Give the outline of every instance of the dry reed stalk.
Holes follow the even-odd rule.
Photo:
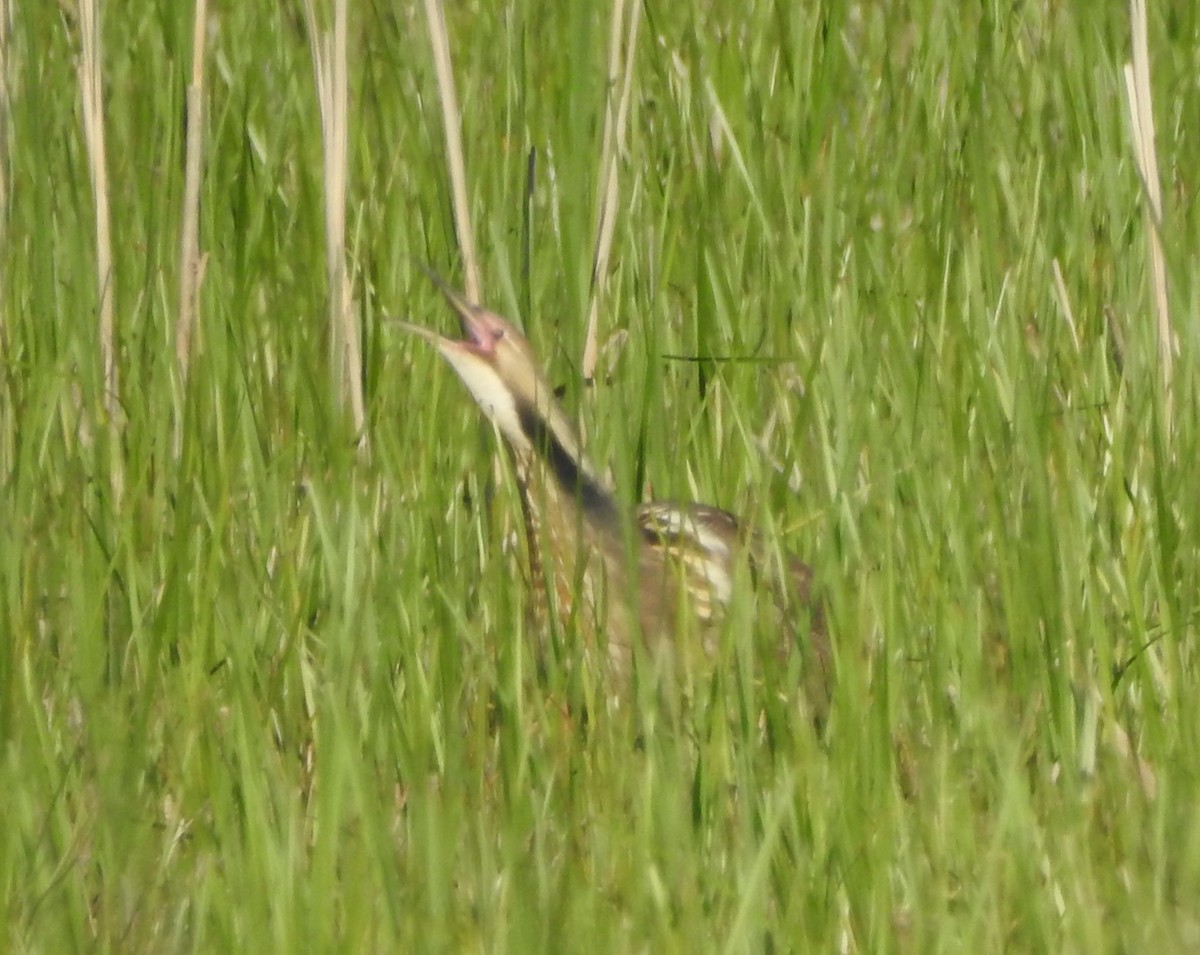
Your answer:
[[[625,17],[623,0],[614,0],[611,25],[609,59],[606,92],[605,123],[599,167],[597,201],[597,240],[593,260],[589,307],[581,369],[584,379],[592,380],[598,356],[598,315],[606,285],[619,200],[618,154],[624,142],[632,89],[632,77],[641,4],[635,1],[630,8],[627,39],[622,50],[622,35]],[[614,101],[619,82],[622,89],[614,111]]]
[[[352,315],[351,288],[345,253],[345,216],[348,138],[347,21],[346,0],[335,0],[332,33],[320,31],[311,0],[306,0],[305,9],[321,115],[325,196],[327,275],[329,291],[329,316],[332,356],[336,380],[335,394],[339,401],[349,398],[354,425],[361,449],[366,449],[365,404],[362,387],[362,354],[358,331]]]
[[[454,83],[448,36],[441,0],[425,0],[425,9],[438,84],[457,238],[464,265],[466,297],[476,304],[482,300],[482,285],[476,252],[467,194],[465,166],[461,137],[461,118]]]
[[[1148,254],[1157,331],[1159,366],[1164,398],[1165,422],[1170,430],[1172,397],[1171,392],[1175,346],[1169,311],[1166,270],[1161,238],[1162,204],[1152,104],[1145,1],[1131,0],[1130,11],[1132,33],[1133,61],[1125,65],[1124,76],[1130,112],[1135,158],[1143,185],[1148,236]]]
[[[202,171],[204,116],[204,55],[206,31],[206,0],[196,0],[194,12],[192,76],[186,95],[186,158],[180,246],[180,273],[179,298],[175,340],[177,360],[182,381],[186,384],[192,356],[199,288],[202,280],[203,262],[199,252],[198,220],[200,184]]]
[[[113,276],[109,195],[107,176],[102,83],[100,70],[102,45],[97,0],[79,0],[77,9],[81,46],[78,76],[81,91],[84,135],[88,154],[95,210],[99,330],[99,342],[103,372],[103,404],[111,439],[111,460],[110,477],[114,498],[119,502],[123,488],[123,467],[120,451],[120,439],[122,429],[118,371],[115,346]]]

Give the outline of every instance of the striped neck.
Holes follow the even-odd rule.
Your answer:
[[[543,619],[557,617],[563,621],[585,607],[583,621],[589,629],[595,624],[597,594],[592,575],[586,572],[598,548],[602,551],[601,564],[606,565],[619,527],[619,512],[613,493],[586,462],[572,425],[556,404],[546,403],[543,412],[531,404],[517,401],[515,411],[522,441],[506,441],[517,473],[523,516],[535,615]]]

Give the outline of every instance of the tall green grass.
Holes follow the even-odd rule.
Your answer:
[[[108,427],[100,359],[94,215],[76,72],[79,37],[71,4],[15,4],[4,51],[6,196],[0,266],[0,877],[5,947],[17,951],[1190,951],[1200,944],[1200,704],[1195,690],[1200,517],[1195,353],[1200,12],[1183,3],[1152,12],[1149,29],[1167,273],[1180,348],[1168,421],[1159,380],[1143,201],[1121,71],[1130,51],[1127,12],[1118,5],[893,3],[647,5],[643,10],[596,384],[580,383],[605,103],[608,14],[581,4],[456,5],[447,10],[485,298],[523,323],[625,496],[693,497],[743,512],[818,570],[839,660],[832,718],[822,735],[784,711],[725,654],[672,714],[649,685],[606,707],[603,674],[573,665],[574,633],[540,675],[512,542],[516,497],[492,476],[493,438],[438,357],[388,324],[393,315],[447,330],[450,319],[414,262],[460,277],[429,39],[419,9],[351,4],[347,253],[363,356],[367,451],[330,386],[321,131],[302,8],[253,0],[209,9],[198,347],[178,405],[173,373],[191,7],[146,1],[103,6],[103,69],[122,431]],[[753,620],[752,594],[740,594],[733,619]]]

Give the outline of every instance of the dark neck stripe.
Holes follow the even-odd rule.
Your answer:
[[[610,493],[583,471],[581,465],[569,453],[541,416],[529,404],[519,403],[517,408],[520,425],[537,453],[545,460],[555,481],[563,493],[577,497],[588,516],[600,520],[615,519],[617,512],[616,505]]]

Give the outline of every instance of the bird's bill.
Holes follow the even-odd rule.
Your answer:
[[[486,360],[494,353],[494,341],[486,332],[486,328],[480,318],[480,309],[467,300],[462,294],[449,285],[430,269],[422,267],[426,273],[458,315],[461,330],[464,338],[456,341],[419,326],[401,322],[400,327],[421,337],[434,344],[447,359],[451,359],[452,353],[473,355]]]
[[[432,283],[436,286],[449,303],[460,316],[471,311],[473,306],[464,295],[448,283],[430,268],[422,266],[423,270]]]
[[[452,345],[457,344],[451,340],[445,338],[438,333],[424,327],[408,322],[397,320],[393,323],[402,330],[413,334],[431,343],[440,349],[443,343]]]
[[[490,377],[495,373],[489,368],[480,367],[491,365],[495,352],[494,336],[488,334],[479,308],[467,300],[465,296],[447,283],[434,270],[422,265],[422,269],[458,315],[463,339],[448,338],[430,329],[406,322],[397,322],[400,328],[430,342],[475,391],[473,382],[480,376]]]
[[[480,309],[466,298],[462,293],[450,285],[429,267],[421,266],[427,276],[438,289],[459,318],[461,330],[467,341],[462,344],[471,344],[481,355],[491,351],[491,344],[479,317]]]
[[[467,355],[484,358],[486,353],[474,340],[457,340],[448,338],[434,331],[418,325],[398,320],[396,324],[401,330],[415,335],[434,345],[442,355],[453,363],[455,359]]]

